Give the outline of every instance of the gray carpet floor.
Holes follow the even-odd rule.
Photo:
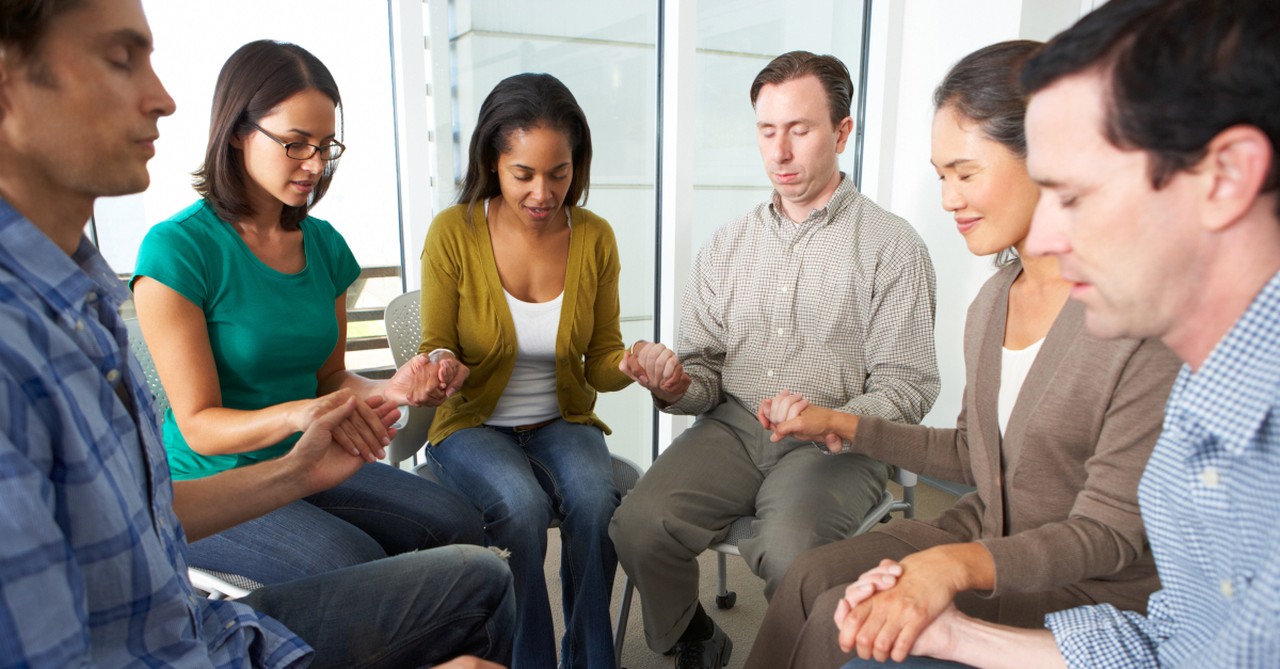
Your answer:
[[[767,606],[763,593],[763,582],[750,572],[742,558],[728,555],[727,564],[729,589],[737,592],[737,602],[731,610],[715,610],[716,576],[716,552],[708,551],[700,555],[701,580],[700,595],[703,605],[734,642],[734,649],[727,669],[737,669],[743,666]],[[639,598],[633,597],[621,664],[627,669],[666,669],[672,667],[672,658],[650,651],[644,641]],[[922,482],[917,488],[917,517],[929,519],[954,503],[956,496]],[[552,529],[549,541],[546,575],[551,603],[559,602],[561,595],[558,576],[559,560],[559,531]],[[619,570],[615,583],[613,598],[613,614],[615,621],[623,583],[623,572]],[[559,607],[552,607],[558,639],[563,633],[563,621]],[[896,498],[901,496],[901,489],[891,483],[891,490]]]

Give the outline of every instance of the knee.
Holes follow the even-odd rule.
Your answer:
[[[667,528],[664,515],[634,491],[624,499],[614,513],[609,524],[609,535],[619,556],[645,556],[657,547],[668,544],[673,539]]]
[[[439,493],[430,502],[430,513],[433,520],[426,527],[438,527],[444,537],[434,537],[441,540],[438,544],[482,544],[484,540],[484,519],[478,507],[467,497],[437,485]]]
[[[553,515],[550,500],[540,488],[535,490],[516,489],[507,491],[497,503],[484,511],[488,534],[497,545],[506,548],[524,548],[545,541],[545,536]]]

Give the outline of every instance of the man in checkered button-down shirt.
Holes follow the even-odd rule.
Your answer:
[[[834,57],[795,52],[775,58],[758,76],[751,90],[764,168],[775,188],[772,198],[718,230],[698,255],[683,301],[677,352],[687,378],[687,392],[668,392],[657,382],[666,352],[642,346],[635,356],[648,378],[638,378],[665,412],[700,416],[660,457],[618,508],[611,530],[620,562],[639,590],[650,648],[661,653],[674,647],[677,667],[720,667],[733,646],[699,605],[697,555],[721,539],[735,518],[756,516],[751,535],[738,545],[751,570],[765,579],[768,596],[794,557],[804,550],[849,536],[883,493],[888,466],[859,454],[830,455],[810,442],[790,439],[774,444],[754,415],[762,400],[785,390],[800,392],[815,405],[918,424],[940,391],[933,341],[936,278],[924,244],[909,224],[860,194],[836,162],[853,128],[848,109],[853,88],[846,68]]]
[[[951,610],[927,629],[910,651],[985,667],[1231,667],[1280,667],[1280,534],[1280,254],[1280,112],[1280,5],[1273,0],[1111,0],[1051,42],[1027,64],[1022,80],[1031,97],[1026,117],[1029,173],[1044,187],[1026,252],[1055,254],[1095,335],[1137,338],[1159,336],[1185,363],[1166,404],[1164,426],[1139,485],[1139,504],[1163,588],[1151,595],[1146,616],[1099,604],[1047,615],[1047,630],[1014,630],[971,620]],[[842,644],[857,639],[856,620],[842,628]],[[845,598],[860,597],[857,583]]]

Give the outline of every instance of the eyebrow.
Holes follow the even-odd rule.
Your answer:
[[[132,28],[122,28],[106,34],[105,40],[112,43],[124,43],[142,49],[150,51],[153,50],[153,43],[150,37]]]
[[[975,159],[967,158],[957,158],[940,167],[943,169],[954,168],[965,163],[973,162]],[[937,164],[930,160],[930,163],[937,167]]]
[[[759,121],[756,123],[757,127],[786,127],[803,124],[808,125],[816,125],[815,121],[808,118],[803,117],[776,123],[767,121]]]
[[[529,166],[517,163],[511,165],[513,166],[511,167],[529,171],[536,171],[534,167]],[[572,165],[572,162],[565,162],[560,164],[553,167],[550,171],[555,171]]]

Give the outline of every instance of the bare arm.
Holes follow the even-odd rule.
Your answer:
[[[174,507],[190,541],[195,541],[269,512],[303,497],[333,487],[355,473],[366,461],[349,453],[335,443],[333,437],[334,430],[351,417],[360,401],[330,393],[315,403],[308,429],[290,452],[283,457],[254,465],[237,468],[204,478],[174,482]],[[383,406],[383,402],[375,399],[375,408]]]
[[[154,279],[142,276],[134,284],[135,303],[141,328],[162,383],[167,391],[175,419],[189,446],[198,453],[212,455],[250,452],[271,446],[306,428],[316,415],[316,399],[297,400],[250,411],[223,407],[219,379],[203,311],[183,295]],[[343,446],[371,461],[381,456],[381,447],[389,442],[385,428],[377,413],[362,401],[351,420],[344,421],[335,436]],[[339,324],[339,342],[317,375],[323,394],[329,392],[368,399],[379,386],[346,371],[343,359],[345,348],[345,311],[343,307]],[[337,300],[345,306],[345,294]],[[349,388],[342,385],[351,376]]]

